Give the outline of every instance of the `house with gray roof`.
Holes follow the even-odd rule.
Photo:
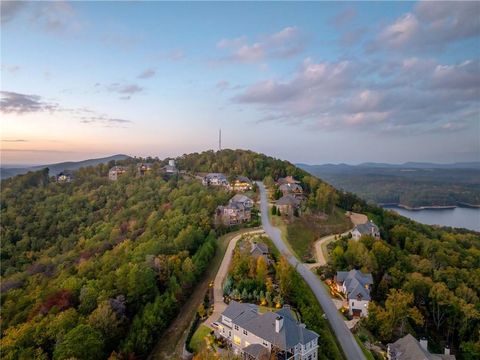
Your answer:
[[[260,359],[265,352],[277,354],[278,359],[293,360],[318,360],[318,334],[306,328],[304,324],[299,323],[288,306],[277,311],[260,314],[256,305],[232,301],[222,314],[218,322],[217,334],[230,342],[235,352],[242,354],[246,359]]]
[[[282,184],[279,186],[279,190],[283,193],[283,195],[293,194],[298,195],[302,195],[303,193],[303,189],[299,184],[295,183],[284,183],[286,184]]]
[[[352,238],[356,240],[357,240],[363,235],[369,235],[374,237],[375,238],[380,238],[380,232],[378,226],[370,220],[366,223],[357,225],[351,232]]]
[[[208,173],[203,179],[202,181],[203,185],[208,186],[224,186],[228,188],[229,184],[225,175],[226,174],[220,173]]]
[[[357,270],[353,270],[349,271],[338,271],[335,278],[338,291],[344,293],[347,298],[349,313],[349,315],[356,317],[368,316],[368,304],[371,299],[370,294],[370,287],[373,283],[373,279],[371,274],[365,274]]]
[[[235,194],[229,201],[229,203],[238,203],[242,204],[245,208],[251,209],[253,206],[254,205],[253,200],[245,195],[241,194]]]
[[[288,194],[283,196],[275,202],[275,205],[282,215],[293,215],[293,212],[295,208],[299,209],[301,202],[301,200],[295,196],[291,194]]]
[[[450,349],[445,347],[444,354],[433,354],[428,351],[428,342],[425,338],[418,341],[410,334],[407,335],[393,343],[387,344],[387,359],[390,360],[456,360],[455,356],[450,354]]]

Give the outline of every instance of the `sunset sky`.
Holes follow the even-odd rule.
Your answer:
[[[218,128],[222,129],[224,147],[249,149],[291,161],[315,164],[339,163],[427,161],[436,162],[480,161],[480,3],[345,2],[341,3],[262,3],[60,2],[30,3],[2,1],[1,33],[1,164],[40,164],[118,154],[165,157],[217,148]]]

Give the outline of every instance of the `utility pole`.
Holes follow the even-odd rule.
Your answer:
[[[223,150],[222,149],[221,144],[221,127],[219,130],[219,151]]]

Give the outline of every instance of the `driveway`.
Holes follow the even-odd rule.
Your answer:
[[[221,313],[226,309],[227,305],[223,300],[223,282],[227,274],[236,244],[241,237],[248,234],[260,234],[264,233],[264,230],[254,230],[252,231],[246,232],[238,235],[231,239],[229,243],[223,259],[221,263],[220,267],[214,280],[214,287],[213,291],[214,301],[214,310],[213,312],[204,323],[207,327],[213,328],[211,325],[219,319]]]
[[[298,261],[292,254],[282,240],[280,230],[272,225],[268,217],[268,204],[265,186],[261,182],[256,182],[260,190],[261,200],[261,211],[262,223],[264,230],[278,249],[287,259],[291,265],[295,268],[308,284],[312,290],[323,309],[331,326],[346,357],[350,360],[361,360],[366,359],[362,351],[356,341],[353,335],[348,329],[344,321],[338,312],[332,300],[319,279],[303,264]]]

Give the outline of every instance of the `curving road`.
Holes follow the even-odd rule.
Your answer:
[[[280,230],[272,225],[268,216],[268,204],[265,186],[262,182],[256,182],[260,190],[261,204],[261,212],[262,224],[265,231],[279,250],[287,259],[291,265],[295,268],[308,284],[322,307],[344,353],[349,360],[361,360],[366,359],[362,351],[356,341],[353,335],[348,329],[344,321],[338,312],[332,300],[319,279],[302,263],[297,260],[292,254],[281,238],[281,234]]]

